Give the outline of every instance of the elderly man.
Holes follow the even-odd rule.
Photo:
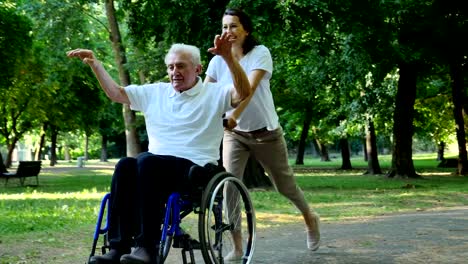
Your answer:
[[[223,85],[212,83],[204,84],[199,76],[202,71],[199,48],[183,44],[173,44],[165,58],[170,83],[161,82],[143,85],[130,85],[126,87],[119,86],[110,76],[90,50],[78,49],[67,52],[67,56],[79,58],[91,67],[107,96],[113,101],[130,105],[133,110],[140,111],[144,114],[149,141],[148,152],[141,154],[135,158],[124,158],[119,161],[114,172],[111,189],[109,236],[111,250],[105,255],[92,257],[89,263],[155,263],[157,256],[156,247],[161,236],[160,228],[163,217],[164,204],[169,194],[183,187],[181,183],[192,165],[205,166],[216,163],[219,158],[219,148],[223,135],[222,117],[224,113],[235,107],[250,94],[251,90],[247,76],[231,53],[231,35],[227,33],[215,37],[214,46],[209,51],[222,57],[230,69],[233,79],[233,84]],[[132,245],[135,249],[129,254]]]

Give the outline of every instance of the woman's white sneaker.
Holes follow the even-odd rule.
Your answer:
[[[307,248],[312,251],[316,251],[319,248],[320,244],[320,216],[316,213],[315,212],[311,214],[314,216],[315,226],[315,230],[310,230],[306,231],[307,235]]]

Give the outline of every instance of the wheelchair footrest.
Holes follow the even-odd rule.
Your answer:
[[[174,237],[173,246],[175,248],[182,248],[186,250],[201,249],[201,245],[200,242],[199,242],[191,237],[191,236],[187,234],[182,234],[184,235]]]

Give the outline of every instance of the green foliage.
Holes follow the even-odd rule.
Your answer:
[[[282,124],[289,142],[297,142],[305,120],[311,118],[312,126],[308,134],[328,143],[345,136],[360,137],[368,119],[374,122],[377,135],[387,139],[391,133],[393,125],[394,100],[399,78],[398,63],[402,61],[415,63],[419,70],[415,121],[415,134],[419,140],[437,142],[449,138],[454,129],[451,114],[450,81],[447,77],[449,63],[466,64],[468,40],[459,36],[466,36],[468,32],[466,20],[468,13],[462,1],[374,1],[352,0],[327,1],[319,0],[250,1],[240,0],[224,1],[124,0],[115,2],[129,62],[125,65],[133,76],[144,76],[140,82],[167,80],[162,56],[173,42],[182,42],[200,46],[203,63],[207,64],[211,56],[206,50],[211,46],[214,35],[220,32],[222,14],[226,7],[241,7],[250,14],[256,27],[252,34],[270,49],[274,62],[272,89]],[[0,51],[3,63],[0,72],[0,102],[11,102],[0,116],[8,116],[9,126],[0,141],[5,144],[12,130],[13,117],[7,113],[23,113],[19,119],[23,124],[21,130],[34,134],[42,122],[48,122],[61,130],[60,137],[67,137],[68,132],[105,135],[115,142],[119,141],[123,130],[120,108],[105,98],[89,68],[76,60],[72,61],[65,57],[65,52],[72,48],[83,47],[95,50],[96,54],[113,76],[118,72],[113,66],[111,45],[108,39],[108,29],[102,1],[92,0],[69,1],[10,0],[1,2]],[[27,104],[33,111],[20,109]]]
[[[200,48],[202,57],[202,62],[206,65],[211,56],[206,50],[212,45],[215,34],[220,34],[222,15],[228,1],[190,1],[186,0],[182,1],[167,0],[153,1],[149,0],[137,1],[124,0],[121,5],[128,13],[128,25],[133,44],[138,49],[133,54],[137,62],[132,64],[132,68],[139,71],[144,71],[148,79],[153,81],[160,80],[165,74],[165,68],[163,60],[165,54],[172,43],[185,43],[194,45]]]
[[[41,105],[41,101],[47,98],[48,93],[43,91],[41,83],[43,80],[43,66],[41,61],[35,56],[36,46],[32,41],[33,37],[31,33],[31,21],[15,9],[7,8],[0,3],[0,55],[4,59],[0,71],[0,114],[2,121],[0,127],[0,142],[5,143],[9,149],[13,148],[23,135],[35,129],[39,126],[39,122],[44,118],[45,112]],[[11,156],[6,156],[7,164],[11,161]]]
[[[79,47],[93,49],[97,56],[114,76],[116,70],[109,66],[108,61],[112,59],[110,42],[108,42],[108,31],[105,25],[106,19],[101,6],[95,4],[99,1],[82,1],[78,2],[62,1],[30,1],[21,3],[17,8],[25,13],[33,21],[34,43],[35,47],[34,58],[42,63],[39,68],[43,70],[42,80],[37,80],[37,86],[41,91],[41,97],[35,96],[25,97],[23,92],[22,97],[36,103],[36,111],[43,114],[41,118],[36,118],[37,122],[47,123],[51,127],[58,128],[65,142],[68,132],[74,132],[78,130],[90,136],[94,133],[100,132],[109,134],[117,130],[123,131],[121,111],[110,110],[112,105],[101,90],[95,77],[89,67],[78,60],[72,60],[66,57],[66,51]],[[39,67],[31,67],[32,70]]]
[[[31,30],[31,21],[26,16],[18,14],[14,8],[8,7],[8,5],[3,5],[0,1],[0,56],[2,59],[2,63],[0,66],[0,94],[3,94],[3,90],[8,89],[14,81],[14,79],[21,75],[21,69],[24,69],[23,65],[28,56],[30,50],[32,46],[32,40],[30,32]],[[7,97],[2,97],[2,102],[6,102]]]

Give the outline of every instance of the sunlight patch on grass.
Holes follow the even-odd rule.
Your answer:
[[[279,226],[283,224],[292,223],[302,222],[303,220],[302,215],[298,214],[294,215],[295,214],[283,214],[273,213],[261,212],[257,212],[256,215],[256,224],[257,228],[262,229],[270,228]]]
[[[364,172],[360,171],[340,171],[330,170],[330,172],[326,172],[320,171],[320,173],[314,173],[314,171],[307,171],[303,172],[299,171],[295,172],[294,175],[300,177],[323,177],[338,176],[336,175],[350,177],[362,176]]]
[[[34,191],[30,193],[26,193],[4,194],[0,194],[0,200],[15,200],[38,199],[56,200],[61,199],[76,199],[81,200],[94,199],[98,199],[103,197],[105,193],[99,192],[95,189],[88,190],[86,189],[81,192],[57,193],[50,193],[38,192]]]
[[[344,202],[324,203],[315,203],[313,204],[314,208],[333,208],[337,207],[344,208],[355,208],[365,206],[375,206],[375,203],[373,202],[369,202],[355,201],[353,202]]]
[[[438,173],[432,172],[421,172],[417,174],[419,174],[424,177],[440,176],[442,177],[447,176],[451,176],[453,175],[453,171],[449,171],[445,172],[436,172]]]

